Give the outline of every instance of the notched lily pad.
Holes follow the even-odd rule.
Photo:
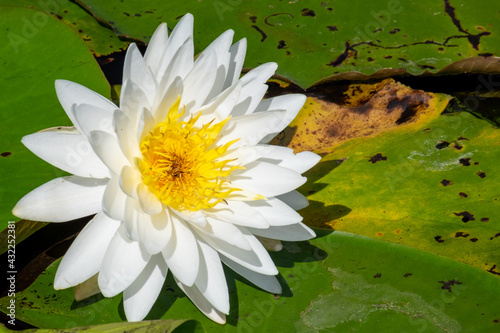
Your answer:
[[[245,66],[252,67],[271,60],[279,63],[278,74],[305,88],[334,80],[380,78],[408,73],[412,75],[453,73],[460,72],[500,73],[500,66],[495,56],[500,54],[500,27],[495,10],[496,0],[489,0],[480,7],[473,1],[432,1],[406,2],[395,0],[382,0],[358,3],[348,0],[329,0],[315,3],[296,1],[198,1],[194,7],[190,2],[167,2],[160,0],[149,1],[147,5],[130,1],[111,0],[105,2],[93,0],[76,1],[104,24],[113,28],[116,33],[126,38],[134,38],[147,42],[157,25],[165,20],[172,29],[180,17],[190,11],[195,17],[195,48],[198,53],[212,40],[226,29],[235,29],[235,40],[246,36],[249,45]]]
[[[385,68],[368,75],[360,71],[350,71],[336,74],[322,79],[314,84],[314,86],[345,80],[354,81],[361,81],[373,79],[382,79],[390,77],[409,75],[427,76],[442,75],[455,75],[467,73],[470,74],[500,74],[500,57],[490,55],[486,56],[480,56],[463,59],[449,64],[436,71],[430,71],[428,68],[421,72],[412,73],[408,71],[403,67],[395,68]]]

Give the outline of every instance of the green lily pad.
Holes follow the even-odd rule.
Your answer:
[[[185,333],[189,332],[196,333],[204,333],[206,332],[198,322],[193,320],[157,320],[155,321],[148,321],[125,323],[116,323],[100,325],[77,327],[63,330],[65,333],[82,332],[95,333],[99,332],[116,333],[126,332],[143,333]],[[30,330],[23,330],[27,333],[59,333],[62,331],[55,329],[34,329]]]
[[[441,104],[420,122],[392,129],[373,137],[369,136],[350,140],[342,144],[330,146],[321,163],[308,174],[310,181],[300,189],[310,197],[311,205],[302,212],[309,225],[327,227],[407,245],[454,259],[480,268],[494,275],[500,275],[500,194],[498,187],[500,180],[500,130],[489,122],[475,117],[471,113],[465,112],[439,115],[446,105]],[[313,110],[309,116],[317,122],[323,123],[323,119]]]
[[[0,6],[13,6],[34,9],[40,11],[40,13],[33,13],[33,15],[24,17],[23,20],[27,29],[32,26],[44,25],[46,20],[46,16],[50,15],[64,23],[77,33],[91,51],[97,56],[108,55],[114,52],[122,51],[127,47],[129,43],[119,39],[112,29],[104,27],[95,20],[91,15],[78,5],[68,0],[48,0],[44,1],[22,0],[18,0],[14,3],[9,0],[0,0]]]
[[[110,26],[120,35],[148,41],[157,25],[165,20],[171,29],[180,17],[190,11],[195,17],[195,48],[199,52],[226,29],[235,29],[237,39],[247,37],[249,46],[245,65],[252,68],[261,63],[272,61],[279,63],[278,74],[303,87],[308,87],[316,83],[337,79],[359,79],[367,76],[384,77],[406,73],[417,75],[427,73],[500,72],[500,60],[490,55],[500,55],[500,24],[494,0],[483,2],[480,7],[474,0],[440,2],[429,0],[414,2],[394,0],[380,0],[368,2],[357,2],[342,0],[316,2],[292,1],[252,1],[230,0],[171,1],[153,0],[146,3],[127,0],[76,0],[103,23]]]
[[[485,332],[500,327],[500,280],[488,273],[474,267],[408,247],[346,233],[318,230],[319,237],[311,242],[285,242],[283,250],[272,254],[281,274],[279,278],[284,287],[284,295],[272,295],[254,288],[228,271],[227,275],[231,298],[231,311],[226,325],[220,326],[205,318],[173,284],[173,279],[167,278],[165,288],[147,319],[190,318],[200,322],[207,332],[273,332],[316,332],[322,330],[340,332],[420,332],[424,328],[430,332]],[[55,262],[26,290],[16,295],[16,317],[41,328],[67,328],[91,324],[120,322],[124,320],[121,296],[108,299],[98,295],[79,302],[73,300],[72,290],[53,291],[52,283],[58,262]],[[6,297],[0,299],[1,310],[5,311],[10,299]]]
[[[17,221],[10,211],[19,199],[33,189],[51,179],[64,175],[62,171],[41,160],[21,144],[21,137],[49,127],[72,125],[57,99],[54,86],[55,79],[67,79],[84,85],[105,96],[110,96],[110,88],[92,54],[74,31],[54,17],[46,15],[36,10],[18,7],[0,6],[0,35],[5,42],[0,47],[0,89],[4,97],[0,102],[0,133],[2,137],[2,144],[0,160],[0,229],[6,228],[8,220]],[[44,25],[36,23],[38,15],[44,15]],[[55,39],[59,43],[52,43]]]

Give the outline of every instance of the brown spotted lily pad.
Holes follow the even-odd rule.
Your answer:
[[[301,212],[310,226],[326,227],[402,244],[448,257],[478,267],[500,277],[500,193],[497,188],[500,181],[500,130],[487,121],[479,119],[467,112],[441,114],[448,101],[448,96],[415,91],[396,83],[387,81],[373,86],[373,91],[364,86],[358,95],[371,97],[362,99],[364,104],[353,104],[351,95],[347,93],[343,104],[336,104],[310,98],[308,103],[315,103],[317,108],[306,109],[285,133],[282,142],[299,151],[312,149],[324,154],[323,161],[308,174],[309,180],[301,189],[312,204]],[[391,109],[390,104],[398,106]]]
[[[318,153],[327,153],[340,144],[350,139],[362,137],[374,137],[384,132],[409,125],[413,128],[435,116],[439,115],[448,101],[448,97],[411,89],[391,79],[387,79],[373,84],[354,84],[347,86],[343,92],[336,92],[334,96],[338,96],[335,101],[327,100],[329,96],[313,97],[308,97],[304,107],[288,128],[275,139],[273,144],[286,145],[298,151],[313,150]]]

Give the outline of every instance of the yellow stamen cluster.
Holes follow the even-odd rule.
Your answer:
[[[237,189],[227,187],[226,177],[233,171],[242,167],[227,165],[232,160],[220,160],[220,156],[226,152],[230,145],[238,140],[232,141],[220,146],[214,144],[218,137],[220,132],[230,118],[213,125],[213,121],[200,127],[195,126],[201,114],[192,117],[187,121],[180,121],[183,114],[179,112],[179,100],[171,107],[165,121],[157,124],[151,132],[141,141],[140,148],[144,159],[138,159],[138,166],[142,176],[144,184],[166,205],[178,210],[196,210],[213,207]]]

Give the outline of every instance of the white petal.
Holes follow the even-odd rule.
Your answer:
[[[151,258],[145,268],[133,283],[123,291],[123,296],[124,309],[128,322],[135,322],[143,320],[152,308],[162,289],[168,270],[165,262],[161,255],[156,255]]]
[[[273,146],[269,145],[257,145],[253,146],[243,146],[235,148],[231,146],[229,150],[223,155],[218,159],[223,160],[235,160],[229,163],[232,165],[244,166],[258,159],[272,151],[273,151]]]
[[[301,174],[307,171],[314,166],[321,160],[321,156],[309,151],[303,151],[305,152],[300,152],[294,155],[294,158],[290,159],[285,159],[278,165],[288,168],[297,172]]]
[[[130,240],[125,233],[123,224],[118,230],[111,241],[102,262],[101,269],[98,278],[99,287],[103,295],[107,297],[113,297],[127,288],[132,284],[143,270],[151,257],[145,250],[143,250],[138,242]]]
[[[214,218],[237,225],[244,226],[248,226],[258,228],[265,228],[269,227],[269,223],[267,221],[265,216],[251,206],[242,201],[227,200],[227,203],[221,202],[213,208],[204,210],[204,213],[208,216]]]
[[[262,229],[248,228],[249,231],[256,235],[268,238],[287,241],[300,241],[312,239],[316,236],[314,231],[302,223],[300,222],[295,224],[285,226],[271,227],[267,229]]]
[[[226,197],[226,201],[249,201],[260,200],[265,199],[265,197],[261,195],[251,191],[234,186],[230,184],[224,184],[221,188],[225,191],[235,191],[231,193]]]
[[[128,118],[130,122],[129,128],[133,129],[133,132],[136,133],[143,108],[151,109],[151,105],[145,92],[134,82],[129,80],[123,82],[120,95],[120,108]]]
[[[268,253],[259,241],[249,232],[241,226],[240,229],[252,247],[252,251],[246,251],[234,246],[232,246],[225,242],[208,236],[202,233],[199,234],[202,239],[221,254],[241,265],[253,271],[268,275],[276,275],[278,272],[273,262]]]
[[[182,96],[180,106],[184,105],[186,108],[186,117],[193,113],[197,112],[198,110],[207,100],[208,95],[212,89],[216,75],[216,71],[213,70],[217,64],[216,55],[214,51],[208,51],[210,52],[204,53],[197,58],[190,72],[186,76],[183,81],[184,85],[184,91]]]
[[[147,215],[142,210],[139,205],[138,201],[130,197],[127,197],[125,209],[125,232],[127,237],[133,241],[139,241],[139,231],[138,231],[143,215]]]
[[[282,166],[302,174],[318,163],[321,158],[319,155],[308,151],[295,154],[292,149],[285,147],[263,144],[252,146],[244,146],[233,149],[229,149],[220,159],[223,160],[228,160],[237,159],[232,163],[235,165],[243,166],[258,159],[271,163]]]
[[[89,138],[93,149],[97,155],[104,163],[110,169],[116,174],[120,174],[122,167],[129,164],[129,163],[122,151],[117,138],[108,133],[101,131],[92,131]]]
[[[155,31],[148,44],[144,57],[144,59],[149,67],[153,73],[157,73],[160,65],[161,57],[165,49],[168,45],[168,31],[166,23],[161,23]]]
[[[137,200],[138,199],[137,187],[138,189],[139,184],[142,184],[142,176],[140,172],[136,169],[129,166],[124,166],[121,171],[120,176],[120,187],[124,193],[128,195],[128,196]]]
[[[280,200],[276,198],[269,198],[266,200],[262,200],[241,202],[242,204],[250,206],[254,210],[260,213],[271,226],[282,226],[297,223],[302,221],[302,216],[289,206]],[[255,226],[249,226],[255,228]]]
[[[306,96],[301,94],[289,94],[287,95],[279,96],[268,99],[262,100],[256,108],[255,112],[267,112],[270,110],[286,110],[286,113],[280,123],[276,127],[273,132],[269,134],[261,140],[261,143],[267,143],[285,128],[297,115],[300,110],[304,104],[306,100]]]
[[[123,82],[130,80],[137,84],[146,95],[151,106],[155,98],[156,90],[156,83],[150,70],[143,57],[137,47],[135,43],[129,45],[127,50],[124,62],[123,71]]]
[[[164,122],[171,107],[177,100],[182,95],[183,89],[183,85],[181,77],[176,77],[175,79],[168,88],[162,98],[154,114],[155,122],[157,123]]]
[[[240,79],[245,85],[255,83],[265,83],[275,72],[278,66],[275,62],[268,62],[270,63],[265,63],[253,69],[247,73]]]
[[[266,151],[263,150],[260,159],[295,171],[301,174],[308,170],[319,162],[321,156],[311,152],[307,151],[294,154],[293,150],[289,148],[285,147],[276,146],[268,145],[263,145],[269,149]]]
[[[151,254],[157,254],[166,247],[172,236],[172,224],[170,215],[165,209],[163,211],[155,215],[143,214],[140,222],[138,226],[139,237],[144,248]]]
[[[82,133],[88,136],[91,131],[96,130],[100,130],[112,134],[114,133],[113,124],[113,112],[110,112],[110,110],[97,107],[93,105],[87,104],[78,104],[80,105],[73,104],[73,112],[80,129],[82,130]]]
[[[214,118],[216,122],[224,121],[230,114],[234,106],[238,99],[242,86],[241,82],[237,82],[237,83],[217,96],[209,103],[202,107],[203,112],[198,121],[200,124],[204,124],[213,120]]]
[[[240,116],[253,114],[255,108],[262,99],[268,89],[267,85],[263,83],[248,85],[243,87],[241,92],[237,103],[232,111],[232,116],[236,117]]]
[[[181,213],[176,211],[177,216],[182,216],[182,219],[187,222],[191,225],[196,225],[202,227],[206,226],[207,224],[206,217],[204,213],[200,210],[198,211],[184,211]]]
[[[286,111],[278,111],[261,112],[260,113],[245,115],[232,118],[229,121],[220,133],[222,137],[217,142],[218,145],[222,145],[233,140],[240,139],[230,147],[234,148],[246,145],[255,145],[264,137],[270,133],[272,133],[283,117]]]
[[[118,107],[106,98],[87,88],[79,84],[65,80],[56,80],[55,85],[57,96],[63,108],[74,125],[78,128],[78,124],[73,113],[73,105],[85,104],[89,104],[112,112]]]
[[[258,287],[268,292],[275,294],[279,294],[282,292],[282,288],[277,278],[273,275],[269,275],[261,274],[240,265],[231,260],[226,257],[221,255],[221,260],[230,268],[237,273],[245,278],[249,281],[254,284]]]
[[[182,45],[189,39],[192,39],[194,19],[192,15],[188,13],[189,14],[184,15],[180,21],[176,25],[171,34],[169,38],[168,45],[165,49],[160,61],[160,65],[158,71],[154,74],[161,76],[166,70],[174,56]],[[157,77],[157,81],[160,81],[159,77]]]
[[[233,85],[239,79],[243,65],[245,57],[247,46],[247,40],[244,38],[234,44],[230,47],[229,51],[231,55],[230,57],[226,80],[224,85],[224,89],[225,89]]]
[[[236,105],[232,114],[236,116],[253,113],[255,109],[262,100],[268,87],[265,83],[275,72],[277,68],[277,63],[265,63],[252,70],[243,76],[240,80],[243,84],[243,88],[238,101],[237,105]]]
[[[229,50],[234,34],[234,30],[227,30],[211,43],[202,53],[210,52],[212,49],[216,55],[216,66],[211,70],[216,71],[216,77],[212,89],[208,95],[206,100],[210,100],[217,95],[222,91],[223,91],[229,64],[231,53],[230,55]]]
[[[119,144],[124,155],[130,163],[133,163],[135,157],[143,157],[139,147],[139,143],[137,135],[137,127],[133,126],[130,120],[125,114],[125,113],[119,110],[115,110],[113,117],[113,123],[115,132],[118,139]]]
[[[238,248],[249,251],[252,249],[247,239],[243,235],[239,228],[230,223],[227,223],[211,217],[206,217],[207,225],[204,227],[197,227],[197,229],[205,234],[209,237],[220,240]]]
[[[309,204],[308,200],[305,196],[298,192],[299,191],[294,190],[287,193],[286,193],[276,196],[277,199],[279,199],[295,210],[299,210],[304,208],[308,206]]]
[[[269,163],[256,161],[247,165],[245,170],[235,170],[228,178],[234,187],[240,187],[267,197],[271,197],[285,193],[295,189],[305,183],[306,179],[296,172],[286,168]]]
[[[56,290],[65,289],[82,283],[94,275],[99,271],[105,253],[111,240],[121,223],[106,216],[104,213],[100,212],[85,226],[75,239],[59,264],[55,278],[54,287]]]
[[[173,230],[172,238],[167,245],[162,251],[162,253],[169,268],[175,277],[184,284],[191,287],[194,283],[198,274],[199,268],[199,249],[194,234],[188,226],[174,214],[171,215]]]
[[[71,132],[67,130],[52,129],[36,133],[23,137],[22,142],[24,145],[39,157],[56,167],[73,174],[81,177],[102,178],[110,177],[110,173],[108,168],[94,152],[87,138],[75,129]]]
[[[226,324],[226,318],[224,314],[219,311],[211,304],[206,299],[203,295],[198,289],[195,285],[190,287],[183,284],[176,279],[176,281],[181,290],[185,293],[198,309],[206,316],[213,321],[220,324]]]
[[[194,47],[192,38],[190,36],[184,43],[176,52],[170,62],[167,68],[161,72],[162,75],[158,87],[158,91],[154,106],[157,107],[157,106],[161,99],[165,94],[167,90],[174,82],[177,78],[184,79],[189,72],[193,66],[193,59]],[[169,104],[166,111],[170,108]],[[178,98],[176,95],[174,101]]]
[[[156,125],[154,116],[152,114],[149,110],[145,109],[144,108],[140,119],[138,128],[137,133],[138,143],[142,141],[146,135],[148,135],[150,131],[152,131],[155,125]],[[137,145],[137,150],[140,155],[137,155],[137,157],[141,157],[142,153],[140,153],[139,145]]]
[[[195,284],[199,291],[203,294],[204,298],[218,310],[225,314],[229,314],[229,295],[225,276],[221,262],[218,253],[203,241],[198,240],[198,244],[201,252],[200,259],[200,269]]]
[[[101,206],[102,198],[108,179],[100,179],[84,178],[76,176],[68,176],[54,179],[37,188],[26,195],[17,203],[13,210],[13,214],[20,218],[34,221],[47,222],[63,222],[94,214],[101,211]]]
[[[147,213],[151,215],[159,214],[163,209],[163,204],[154,194],[150,192],[146,185],[140,183],[137,188],[137,192],[141,208]]]
[[[128,197],[121,189],[119,185],[119,176],[115,175],[109,180],[103,195],[102,206],[103,210],[110,218],[121,221],[124,221],[125,217],[125,213],[126,201]]]

